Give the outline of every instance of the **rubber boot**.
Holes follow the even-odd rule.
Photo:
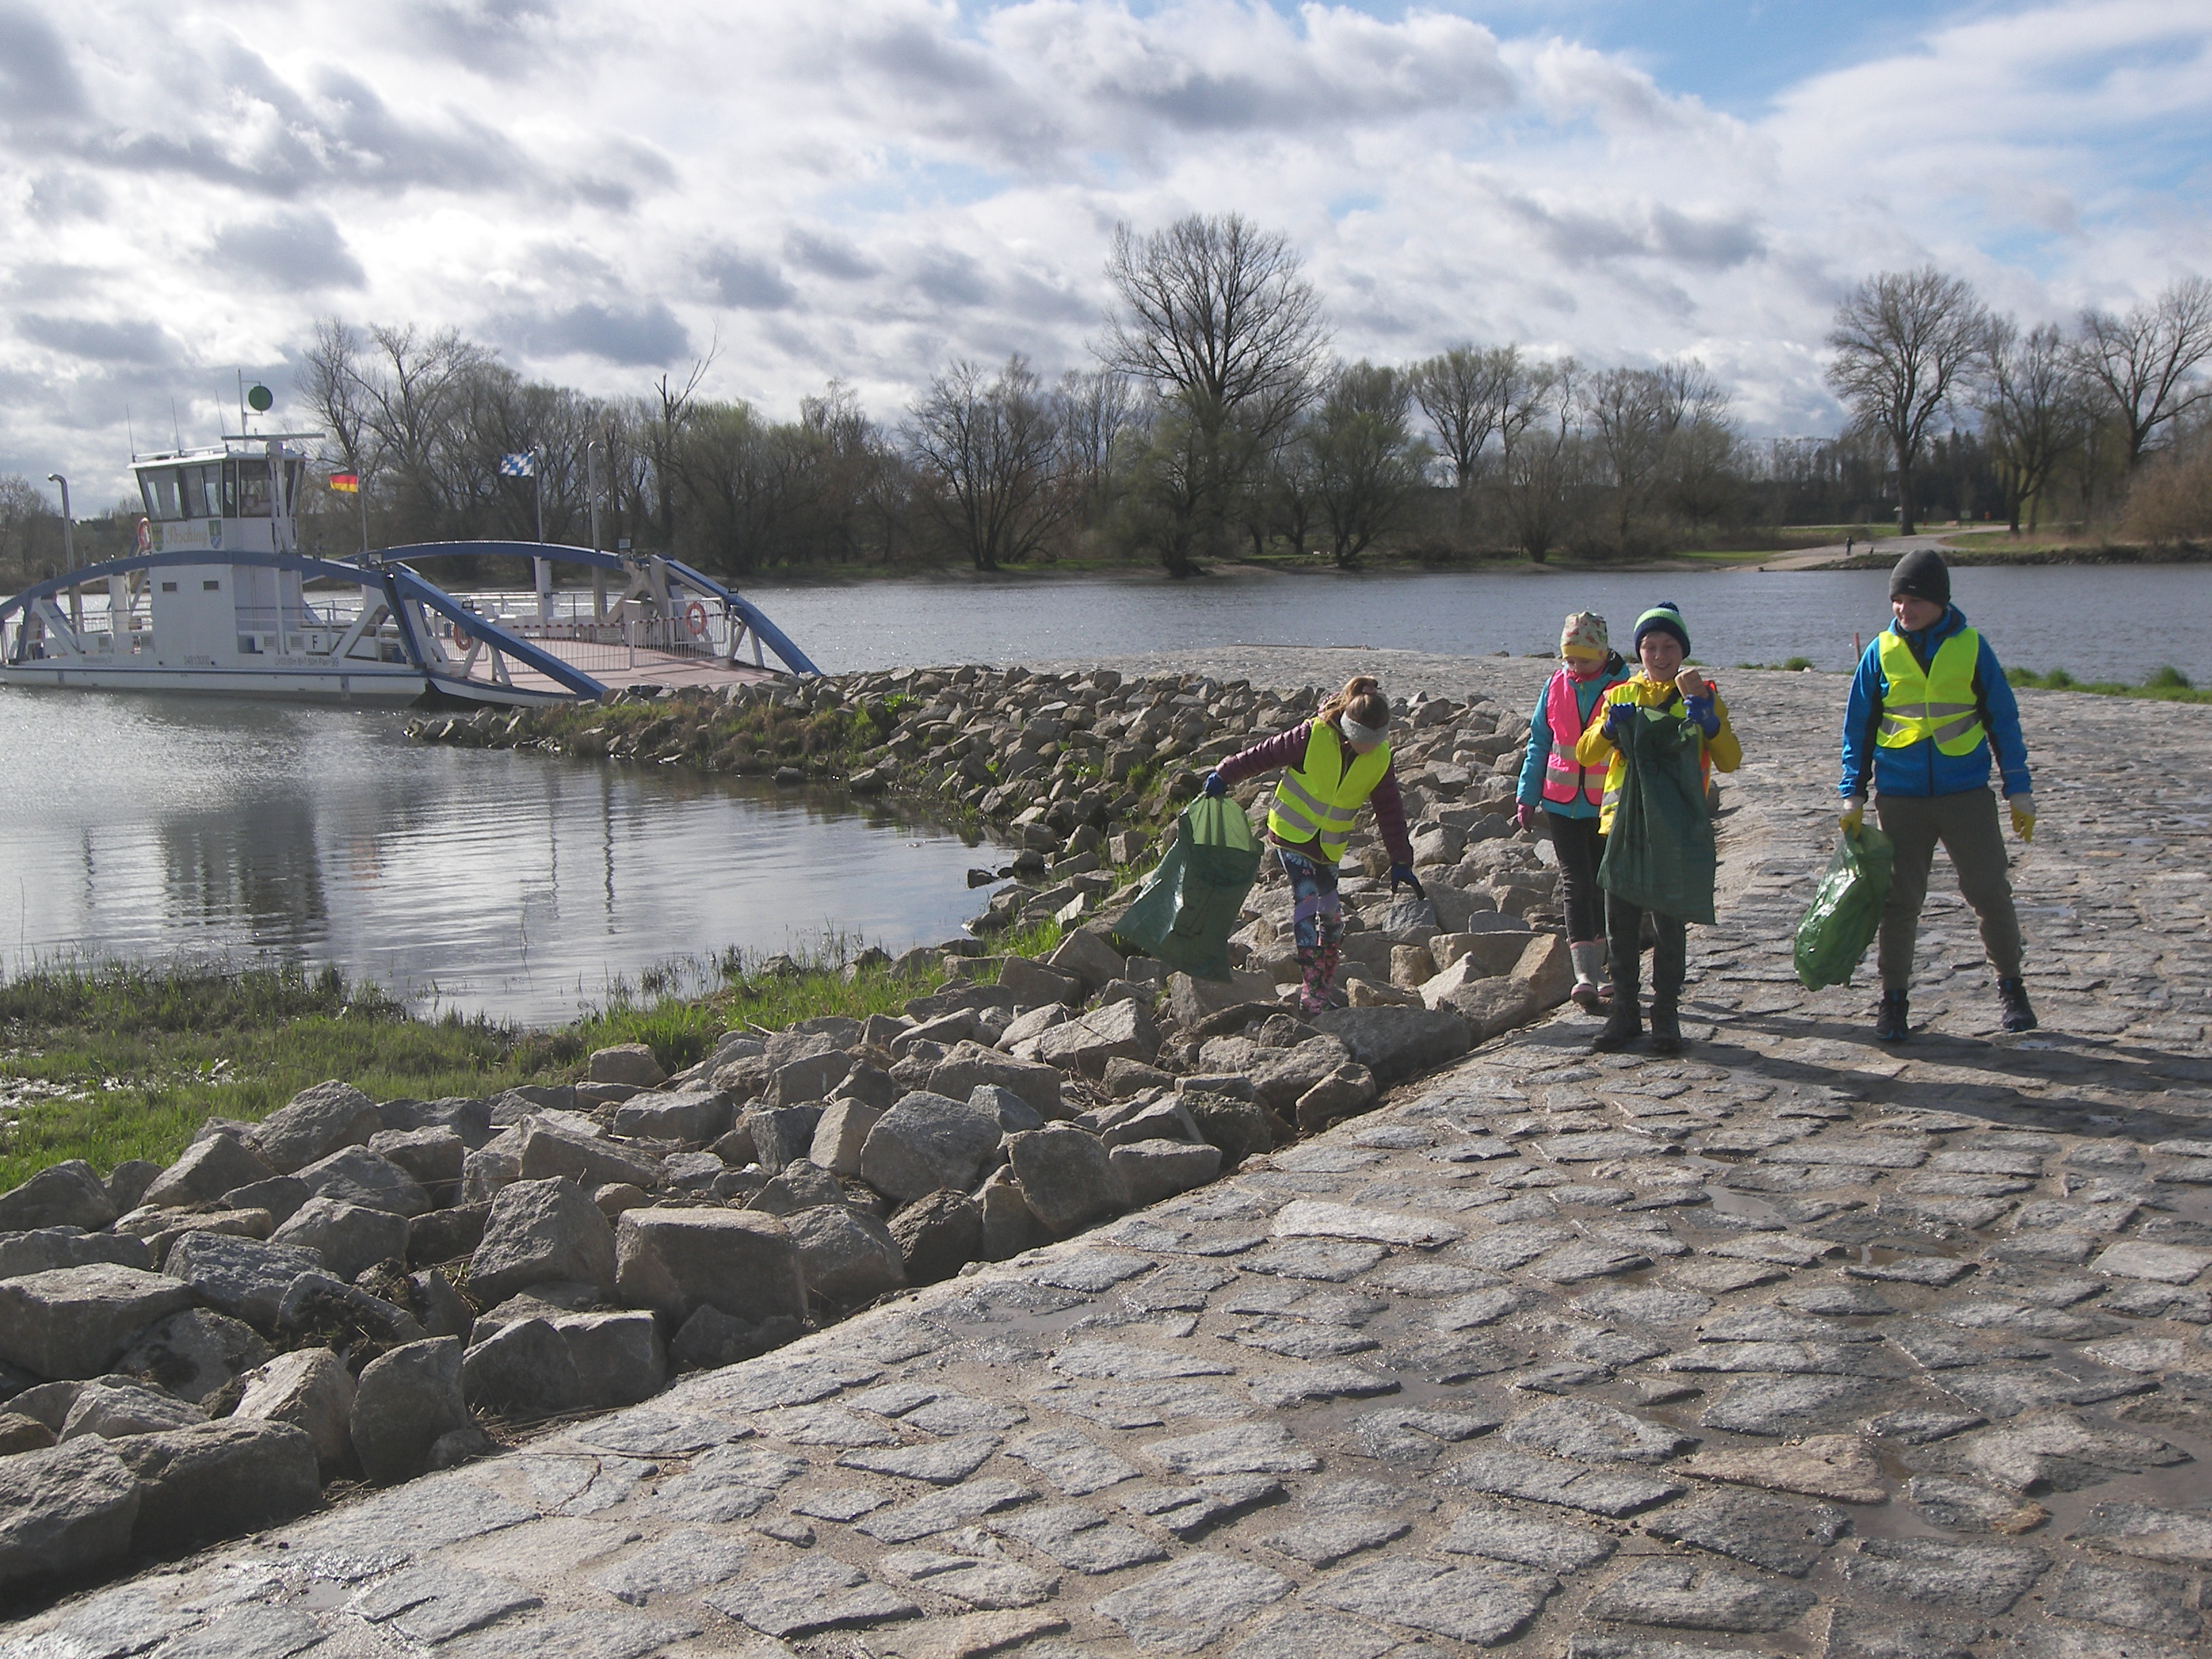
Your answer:
[[[1340,946],[1334,942],[1321,945],[1316,951],[1315,969],[1316,977],[1316,1013],[1329,1007],[1346,1006],[1334,990],[1334,982],[1340,963]]]
[[[1573,1001],[1586,1012],[1597,1013],[1604,1012],[1607,988],[1604,979],[1606,947],[1602,939],[1571,943],[1570,949],[1576,981],[1570,994]]]
[[[1683,1048],[1678,1015],[1680,994],[1686,976],[1685,943],[1681,923],[1670,921],[1662,924],[1655,939],[1652,1005],[1650,1018],[1654,1051],[1662,1054],[1679,1054]]]
[[[1300,985],[1297,995],[1297,1008],[1302,1015],[1310,1015],[1319,1012],[1323,1005],[1315,1000],[1317,949],[1300,946],[1296,952],[1300,971]]]
[[[2023,978],[2012,977],[1998,979],[2002,1029],[2008,1032],[2020,1033],[2036,1030],[2039,1023],[2029,1002]]]
[[[1640,952],[1632,951],[1625,957],[1616,951],[1612,957],[1613,991],[1607,1023],[1591,1043],[1595,1052],[1613,1052],[1626,1048],[1637,1042],[1642,1030],[1639,1006],[1640,986]]]

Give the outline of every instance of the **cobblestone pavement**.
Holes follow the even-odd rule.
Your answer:
[[[1721,926],[1694,932],[1689,1054],[1589,1057],[1589,1022],[1570,1011],[1398,1091],[1382,1111],[1083,1238],[922,1292],[758,1361],[690,1378],[644,1407],[563,1428],[513,1455],[419,1481],[59,1605],[0,1638],[7,1657],[282,1659],[288,1655],[958,1655],[1224,1654],[1243,1659],[1398,1659],[1486,1650],[1583,1659],[1752,1655],[2167,1659],[2203,1651],[2212,1444],[2212,1053],[2206,1045],[2212,709],[2025,695],[2044,829],[2018,868],[2041,1032],[2003,1037],[1970,918],[1939,869],[1924,933],[1914,1041],[1892,1051],[1869,1040],[1869,989],[1801,990],[1788,942],[1830,842],[1838,677],[1724,676],[1748,760],[1728,790]],[[1394,686],[1533,696],[1535,664],[1390,660]]]

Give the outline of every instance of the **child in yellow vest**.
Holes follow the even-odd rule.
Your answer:
[[[1224,759],[1205,780],[1206,793],[1219,796],[1236,782],[1275,767],[1285,768],[1267,822],[1267,836],[1292,884],[1294,935],[1302,975],[1300,1012],[1316,1014],[1327,1006],[1340,957],[1343,929],[1337,870],[1359,806],[1372,804],[1377,830],[1391,859],[1390,887],[1406,884],[1419,896],[1425,896],[1413,871],[1413,853],[1385,731],[1391,718],[1389,702],[1372,677],[1357,676],[1321,706],[1314,719]]]
[[[1600,833],[1609,836],[1627,764],[1616,745],[1622,721],[1635,720],[1635,708],[1660,708],[1686,718],[1701,734],[1703,776],[1713,769],[1733,772],[1741,763],[1741,749],[1715,685],[1685,663],[1691,642],[1679,606],[1665,602],[1638,617],[1632,645],[1641,667],[1635,676],[1611,688],[1576,748],[1581,765],[1607,767]],[[1646,912],[1609,891],[1606,899],[1606,927],[1613,990],[1607,1022],[1592,1044],[1601,1052],[1621,1049],[1634,1042],[1643,1032],[1639,1005],[1641,934]],[[1686,973],[1686,920],[1651,912],[1655,938],[1651,1030],[1654,1049],[1662,1054],[1680,1053],[1679,997]]]

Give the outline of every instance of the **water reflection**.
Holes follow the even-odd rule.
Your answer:
[[[816,942],[830,930],[896,948],[951,934],[976,908],[963,872],[981,859],[949,832],[903,821],[896,810],[684,773],[409,744],[392,713],[287,708],[249,701],[0,691],[0,725],[14,785],[0,799],[0,896],[12,885],[17,913],[8,965],[69,953],[149,958],[272,956],[368,975],[425,1004],[552,1023],[665,958],[709,957],[735,945],[756,954]]]

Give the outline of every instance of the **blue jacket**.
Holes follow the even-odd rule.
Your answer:
[[[1980,641],[1973,684],[1986,739],[1965,756],[1945,756],[1931,740],[1901,748],[1882,748],[1875,742],[1889,685],[1880,665],[1880,636],[1865,649],[1851,684],[1843,731],[1840,794],[1846,798],[1868,793],[1869,768],[1874,793],[1905,797],[1929,797],[1970,792],[1989,786],[1992,743],[2006,797],[2029,793],[2031,782],[2016,699],[1985,635]],[[1909,634],[1893,621],[1888,631],[1902,636],[1924,667],[1944,641],[1968,626],[1961,611],[1952,605],[1940,621],[1917,634]]]
[[[1601,808],[1591,805],[1579,794],[1570,803],[1552,802],[1543,799],[1542,789],[1552,748],[1547,708],[1552,680],[1547,679],[1539,691],[1530,722],[1530,732],[1516,790],[1516,801],[1568,818],[1595,818]],[[1628,669],[1612,666],[1610,661],[1607,671],[1586,680],[1572,681],[1584,728],[1607,688],[1628,678]]]

